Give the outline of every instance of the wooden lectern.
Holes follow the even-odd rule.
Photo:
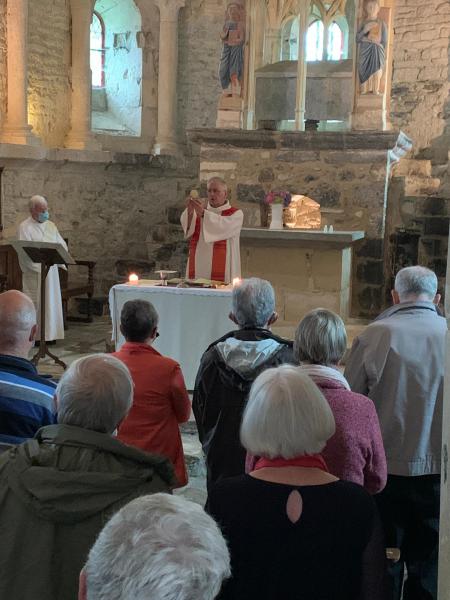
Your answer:
[[[46,300],[46,287],[45,282],[49,269],[54,265],[62,265],[75,264],[74,260],[61,244],[45,242],[19,241],[10,242],[20,258],[25,254],[33,263],[40,263],[41,267],[40,282],[40,342],[39,349],[32,359],[32,361],[36,366],[40,359],[47,355],[51,357],[54,361],[65,369],[67,365],[51,352],[47,349],[46,338],[45,308]]]

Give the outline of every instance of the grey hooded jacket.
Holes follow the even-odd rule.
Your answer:
[[[393,306],[378,316],[354,342],[346,364],[345,375],[353,391],[367,395],[374,402],[379,418],[387,459],[388,473],[392,475],[416,476],[440,473],[442,424],[443,388],[445,353],[446,320],[437,313],[436,306],[430,302],[408,302]]]

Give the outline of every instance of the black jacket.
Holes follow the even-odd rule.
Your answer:
[[[270,367],[275,367],[284,363],[293,363],[293,343],[277,336],[265,329],[241,329],[227,334],[209,346],[203,355],[196,379],[193,400],[193,410],[207,465],[207,483],[208,487],[221,478],[244,474],[246,450],[240,445],[239,432],[242,415],[252,383],[261,372]]]

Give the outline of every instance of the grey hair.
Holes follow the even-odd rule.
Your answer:
[[[342,358],[347,348],[347,337],[344,323],[340,316],[326,309],[319,308],[311,311],[305,315],[299,324],[295,333],[294,344],[294,357],[299,362],[305,361],[313,364],[326,365],[337,365]]]
[[[136,342],[143,342],[148,339],[158,324],[158,314],[155,308],[150,302],[142,300],[131,300],[124,303],[120,317],[120,321],[123,335],[127,341]]]
[[[251,278],[243,280],[239,285],[234,287],[232,295],[232,311],[237,322],[240,327],[264,327],[268,322],[275,309],[275,295],[273,287],[268,281],[257,278]]]
[[[47,200],[44,196],[40,195],[33,195],[30,200],[28,204],[30,212],[35,206],[40,204],[45,203],[47,204]]]
[[[85,568],[88,600],[212,600],[219,593],[223,579],[230,577],[230,564],[227,546],[215,521],[198,505],[179,496],[158,493],[135,499],[114,515],[101,532],[90,552]]]
[[[4,348],[10,347],[11,349],[25,340],[28,341],[32,328],[37,323],[36,314],[36,310],[32,301],[28,296],[17,290],[9,290],[0,294],[0,345]]]
[[[125,364],[113,356],[106,354],[98,354],[84,357],[74,361],[62,376],[58,384],[56,392],[58,411],[58,423],[76,426],[104,433],[112,433],[130,410],[133,398],[133,382],[129,371]]]
[[[395,290],[399,296],[400,302],[412,301],[417,300],[420,296],[424,296],[432,302],[437,293],[438,281],[435,273],[431,270],[422,266],[411,266],[401,269],[397,274],[395,280]]]
[[[207,183],[208,184],[212,182],[217,182],[225,188],[228,193],[228,186],[224,179],[220,177],[216,176],[215,176],[211,178],[210,178]]]
[[[248,402],[244,411],[240,433],[241,444],[253,455],[271,458],[281,457],[287,459],[299,456],[319,453],[335,432],[335,420],[329,404],[311,378],[301,372],[299,368],[291,365],[283,365],[277,368],[268,369],[258,376],[251,387]]]

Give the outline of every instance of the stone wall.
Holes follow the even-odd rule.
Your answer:
[[[366,239],[355,247],[353,270],[353,315],[372,316],[382,309],[384,296],[383,248],[385,233],[385,210],[386,150],[393,146],[396,135],[387,133],[372,134],[304,133],[284,134],[261,131],[249,133],[244,137],[237,132],[215,130],[205,131],[197,130],[190,135],[194,141],[201,144],[200,155],[200,177],[202,182],[215,175],[223,177],[229,186],[231,196],[245,212],[245,226],[255,227],[261,224],[261,204],[267,191],[279,189],[310,196],[322,205],[323,225],[332,225],[337,230],[361,230],[366,232]]]
[[[129,165],[122,156],[121,163],[99,164],[41,161],[0,161],[0,167],[4,167],[2,175],[2,221],[5,228],[3,239],[14,239],[19,224],[27,215],[27,203],[33,193],[42,193],[48,198],[51,217],[57,224],[62,235],[68,239],[71,252],[76,259],[96,260],[96,294],[106,294],[112,284],[125,280],[127,273],[133,270],[148,278],[154,278],[154,269],[169,268],[184,271],[188,246],[183,240],[179,219],[187,191],[192,188],[192,173],[187,170],[177,170],[171,159],[156,158],[137,161],[129,154]]]
[[[448,0],[430,0],[426,2],[419,0],[397,0],[394,21],[395,34],[394,43],[391,115],[393,127],[405,130],[414,140],[414,154],[426,158],[432,158],[440,162],[447,162],[447,155],[449,138],[443,135],[446,124],[446,119],[450,119],[450,108],[448,104],[449,83],[448,77],[450,28],[450,10]]]
[[[184,132],[188,129],[202,127],[214,127],[216,122],[218,101],[221,91],[218,79],[218,70],[222,46],[220,39],[220,32],[223,26],[226,0],[187,0],[186,5],[180,12],[179,47],[178,98],[178,120],[180,137],[184,138]]]
[[[70,30],[71,26],[69,0],[41,0],[29,2],[28,68],[29,82],[28,94],[29,104],[29,120],[35,131],[41,138],[44,145],[50,147],[63,147],[65,136],[70,126],[70,108],[71,104],[70,85],[70,69],[71,55]]]

